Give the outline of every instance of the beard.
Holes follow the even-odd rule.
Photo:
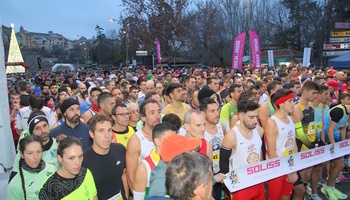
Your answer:
[[[253,124],[253,125],[246,123],[244,119],[243,122],[243,123],[246,128],[250,130],[252,130],[256,128],[257,124]]]
[[[71,118],[67,116],[66,117],[67,120],[72,123],[78,123],[80,120],[80,116],[78,115],[76,115],[72,117]]]

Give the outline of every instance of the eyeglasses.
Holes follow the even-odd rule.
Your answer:
[[[120,114],[115,114],[115,115],[123,117],[127,117],[131,114],[127,113],[118,113]]]

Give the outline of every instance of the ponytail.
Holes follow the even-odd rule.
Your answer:
[[[22,167],[24,161],[25,160],[21,158],[19,162],[19,171],[21,179],[22,187],[24,194],[24,199],[26,200],[26,196],[27,198],[26,194],[25,183],[23,172]]]

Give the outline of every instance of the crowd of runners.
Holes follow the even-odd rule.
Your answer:
[[[133,69],[125,68],[110,70],[81,70],[70,72],[43,71],[34,73],[8,75],[8,88],[11,128],[17,152],[7,189],[6,199],[133,199],[137,200],[148,199],[268,199],[272,200],[291,199],[304,199],[307,192],[311,199],[321,199],[318,193],[318,186],[328,199],[346,199],[347,195],[335,187],[338,181],[348,177],[348,158],[342,157],[261,183],[233,193],[228,192],[223,182],[227,173],[244,166],[349,139],[350,131],[348,127],[350,108],[350,72],[330,68],[315,70],[292,65],[272,68],[250,69],[246,66],[241,72],[224,68],[181,68]],[[326,173],[326,181],[322,182],[322,174]]]

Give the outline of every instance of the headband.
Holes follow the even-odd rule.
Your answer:
[[[285,102],[290,99],[294,99],[294,95],[293,92],[288,93],[287,95],[283,96],[276,100],[274,104],[275,104],[276,108],[277,107],[281,104]]]

